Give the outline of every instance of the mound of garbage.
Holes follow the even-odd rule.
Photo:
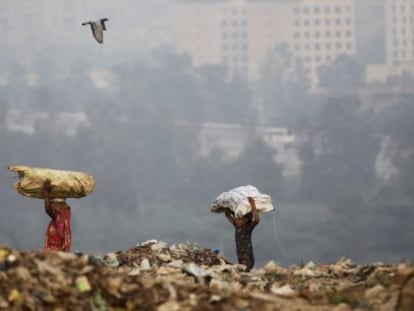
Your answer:
[[[357,265],[343,258],[334,264],[318,264],[310,263],[283,268],[272,261],[247,273],[244,266],[230,263],[219,252],[189,244],[176,244],[169,246],[165,243],[153,240],[138,245],[128,250],[109,253],[102,257],[83,254],[35,251],[22,252],[0,245],[0,310],[155,310],[159,311],[190,310],[324,310],[344,311],[349,310],[383,310],[414,311],[414,266],[407,262],[396,265],[377,263]]]

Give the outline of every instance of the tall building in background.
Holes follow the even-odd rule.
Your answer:
[[[391,77],[396,77],[408,73],[414,76],[414,0],[386,0],[385,5],[385,63],[375,64],[368,65],[366,69],[366,83],[384,83]]]
[[[388,0],[386,6],[386,60],[387,64],[397,66],[405,66],[403,65],[413,66],[414,62],[414,0]]]
[[[176,26],[178,51],[190,54],[196,67],[208,64],[221,64],[227,66],[230,76],[241,74],[255,81],[260,75],[260,71],[267,54],[278,44],[287,44],[293,54],[303,61],[313,85],[317,86],[317,70],[319,66],[333,61],[340,54],[355,54],[355,29],[354,0],[276,0],[272,1],[226,0],[216,1],[200,0],[196,1],[179,0],[177,4]]]
[[[318,80],[318,67],[328,64],[335,60],[338,55],[344,54],[353,55],[356,53],[355,40],[355,25],[354,0],[303,0],[293,5],[293,15],[292,22],[294,26],[292,41],[294,54],[300,57],[309,73],[312,84],[316,87]]]

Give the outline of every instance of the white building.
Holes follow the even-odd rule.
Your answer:
[[[385,42],[386,60],[385,64],[375,64],[367,66],[366,73],[366,81],[369,83],[379,82],[384,83],[388,77],[395,76],[399,76],[408,73],[414,76],[414,0],[386,0],[385,13],[385,20],[386,38]]]
[[[259,78],[262,65],[269,52],[278,44],[286,44],[294,55],[302,59],[314,87],[318,81],[318,66],[332,62],[340,54],[355,54],[355,25],[354,0],[280,0],[270,1],[226,0],[216,1],[200,0],[196,1],[178,0],[177,4],[176,25],[178,50],[191,56],[195,67],[207,64],[220,64],[227,67],[230,75],[239,74],[246,76],[252,80]]]

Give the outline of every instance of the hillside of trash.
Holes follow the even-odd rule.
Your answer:
[[[263,266],[257,266],[249,272],[245,272],[244,266],[230,262],[217,251],[187,243],[168,245],[162,241],[152,240],[137,245],[127,250],[112,252],[102,256],[74,253],[14,250],[4,245],[0,246],[0,310],[155,310],[159,311],[204,310],[308,310],[312,311],[381,310],[414,311],[414,265],[409,262],[390,264],[379,262],[361,265],[355,264],[349,259],[343,258],[332,264],[320,264],[311,262],[285,267],[271,261]]]

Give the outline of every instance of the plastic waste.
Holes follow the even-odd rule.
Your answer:
[[[251,212],[251,207],[247,197],[251,197],[255,200],[256,207],[259,212],[269,212],[275,209],[270,196],[266,194],[261,193],[256,187],[251,185],[246,186],[241,186],[222,193],[220,194],[210,206],[210,210],[216,213],[220,213],[224,212],[228,210],[232,211],[237,218],[241,217]]]

